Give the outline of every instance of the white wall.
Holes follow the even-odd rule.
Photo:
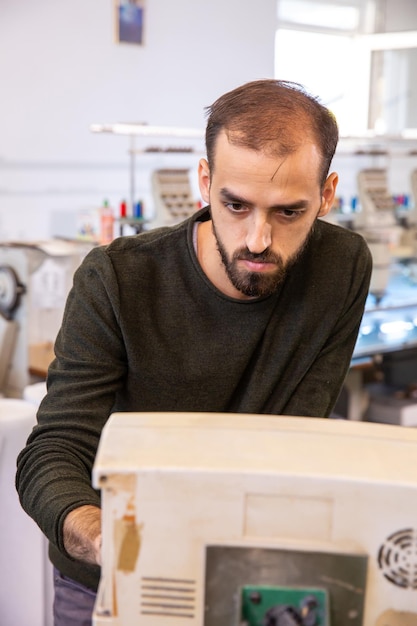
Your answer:
[[[0,0],[0,240],[21,239],[41,239],[56,235],[71,236],[77,212],[87,206],[98,206],[106,196],[115,206],[129,194],[128,143],[127,138],[89,133],[92,122],[142,121],[156,125],[204,127],[204,108],[223,92],[249,80],[273,76],[274,38],[276,27],[276,0],[146,0],[145,42],[143,46],[114,43],[113,0],[73,0],[64,3],[50,0]],[[138,195],[147,195],[149,183],[149,168],[159,166],[154,161],[138,171]]]

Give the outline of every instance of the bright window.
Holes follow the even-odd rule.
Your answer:
[[[351,35],[340,35],[309,31],[280,28],[276,33],[275,50],[275,78],[299,82],[311,93],[332,110],[338,121],[341,135],[353,135],[363,133],[367,127],[367,119],[369,68],[366,63],[357,62],[358,51],[356,38]]]

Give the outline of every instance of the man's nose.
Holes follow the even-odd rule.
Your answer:
[[[272,240],[272,230],[271,225],[267,219],[268,218],[254,216],[249,225],[246,240],[247,247],[253,254],[261,253],[266,249],[271,246]]]

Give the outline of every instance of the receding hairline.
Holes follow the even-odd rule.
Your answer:
[[[320,178],[323,183],[330,169],[330,163],[335,151],[338,139],[338,129],[334,115],[302,86],[297,83],[272,79],[262,79],[247,83],[219,97],[210,107],[206,107],[208,118],[206,133],[207,158],[210,166],[214,168],[214,152],[217,138],[221,130],[225,130],[231,142],[255,150],[281,157],[295,152],[307,138],[316,146],[322,158],[322,165],[320,169]]]
[[[282,131],[280,125],[278,135],[268,138],[263,138],[260,140],[256,137],[252,138],[243,132],[238,122],[228,127],[221,128],[216,139],[224,132],[230,144],[247,148],[266,155],[274,157],[285,157],[295,152],[307,143],[315,145],[319,152],[322,152],[319,140],[311,128],[307,130],[299,128],[299,120],[289,118],[288,123],[285,127],[285,138],[281,136]],[[307,116],[305,116],[305,121],[308,121]]]

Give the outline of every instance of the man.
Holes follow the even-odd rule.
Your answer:
[[[359,235],[321,220],[331,209],[339,177],[328,171],[338,142],[337,125],[331,113],[298,85],[274,80],[258,80],[238,88],[220,97],[209,109],[206,137],[207,158],[200,161],[198,174],[202,199],[209,205],[184,222],[172,228],[155,229],[136,236],[118,238],[108,246],[93,249],[76,273],[48,376],[48,394],[40,406],[37,424],[18,460],[17,485],[23,507],[37,522],[50,541],[50,557],[56,569],[55,626],[89,625],[100,571],[100,498],[91,486],[91,472],[102,428],[112,411],[197,411],[261,413],[327,417],[331,412],[348,369],[366,299],[372,267],[368,248]]]

